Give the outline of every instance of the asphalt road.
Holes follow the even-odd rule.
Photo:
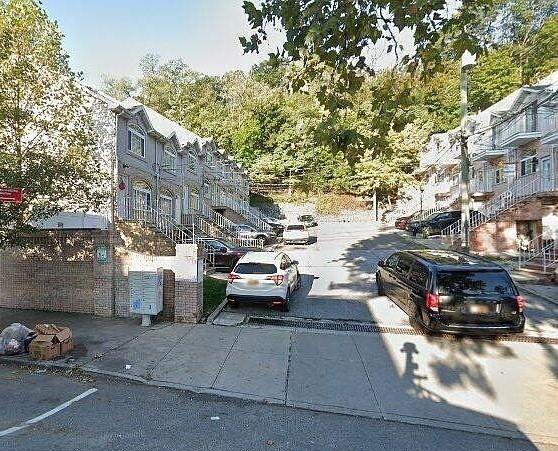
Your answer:
[[[317,412],[230,399],[134,384],[111,379],[77,376],[71,377],[0,365],[0,383],[2,398],[0,405],[0,450],[22,451],[45,450],[128,450],[132,451],[168,449],[173,450],[371,450],[375,449],[420,450],[444,449],[461,450],[533,450],[538,448],[526,440],[513,440],[486,435],[342,415]],[[44,413],[85,392],[96,387],[96,392],[55,413],[43,420],[10,434],[3,435],[3,431]]]
[[[375,273],[378,261],[385,258],[395,251],[415,249],[416,245],[401,237],[399,233],[391,229],[382,228],[371,222],[355,223],[324,223],[314,230],[317,238],[314,243],[307,245],[282,245],[277,248],[284,251],[293,259],[299,261],[299,269],[303,279],[303,286],[292,298],[289,312],[285,313],[259,305],[241,305],[232,311],[257,316],[288,316],[304,318],[367,322],[396,327],[410,327],[408,318],[404,312],[385,296],[378,296],[375,280]],[[527,301],[527,318],[526,331],[545,336],[558,330],[558,306],[528,293],[523,293]]]

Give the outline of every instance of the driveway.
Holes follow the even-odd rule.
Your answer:
[[[354,223],[323,223],[316,229],[317,241],[311,245],[281,246],[277,249],[284,251],[292,258],[299,261],[299,269],[303,278],[302,288],[292,297],[289,313],[284,313],[264,306],[252,305],[241,305],[233,311],[227,307],[225,311],[237,312],[251,316],[278,317],[289,317],[363,322],[393,327],[410,327],[407,315],[385,296],[378,296],[375,280],[375,273],[378,261],[385,258],[393,252],[406,249],[416,249],[418,245],[407,239],[404,235],[392,228],[384,227],[372,222]],[[558,306],[526,292],[528,310],[526,330],[532,334],[558,337]]]

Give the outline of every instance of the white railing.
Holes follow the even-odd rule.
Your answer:
[[[540,130],[538,120],[541,115],[540,112],[533,112],[533,110],[529,108],[521,113],[496,126],[495,130],[496,136],[496,146],[509,144],[509,142],[518,135],[538,132]]]
[[[223,215],[217,212],[207,203],[203,201],[202,208],[202,214],[212,222],[222,229],[226,231],[229,235],[236,236],[236,224],[231,221]]]
[[[207,236],[224,240],[241,247],[253,247],[262,249],[264,246],[264,240],[254,238],[240,237],[229,233],[225,230],[221,229],[211,222],[200,216],[197,216],[195,220],[197,228],[203,232]]]
[[[555,241],[554,239],[545,239],[542,234],[532,240],[520,241],[518,243],[518,268],[523,268],[526,264],[535,260],[539,260],[543,269],[544,273],[558,264],[558,253]]]
[[[256,208],[255,207],[247,206],[241,214],[246,217],[246,219],[254,225],[260,230],[267,231],[271,231],[272,227],[266,222],[262,219],[263,213]]]
[[[492,198],[490,201],[486,202],[476,215],[471,215],[470,224],[470,229],[472,230],[492,220],[501,213],[516,205],[522,201],[538,193],[546,191],[552,191],[556,189],[554,179],[548,179],[542,180],[539,173],[535,173],[528,176],[517,179],[511,184],[509,189]],[[451,230],[447,228],[442,231],[442,235],[449,235],[453,232],[457,233],[461,233],[461,221],[458,221],[455,226],[452,223]]]

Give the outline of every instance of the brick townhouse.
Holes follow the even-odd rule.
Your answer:
[[[468,149],[471,163],[470,174],[471,209],[480,212],[473,220],[471,226],[471,249],[482,254],[497,254],[506,253],[512,255],[527,253],[524,257],[531,259],[544,257],[547,270],[556,265],[558,228],[558,72],[554,72],[534,85],[522,87],[480,113],[468,117],[469,130]],[[419,167],[416,171],[417,185],[407,189],[392,216],[401,216],[423,210],[422,217],[434,212],[460,208],[460,129],[432,135],[421,156]],[[449,236],[459,236],[461,225],[459,220],[443,233]]]
[[[249,205],[249,187],[247,173],[228,153],[218,147],[213,139],[200,137],[132,98],[119,101],[99,91],[84,87],[86,101],[90,109],[95,132],[94,152],[100,157],[105,172],[109,175],[105,184],[96,188],[107,195],[107,202],[97,211],[77,212],[63,212],[37,224],[42,231],[28,238],[28,247],[0,250],[0,306],[5,307],[92,313],[105,316],[130,316],[128,271],[134,268],[165,267],[164,301],[165,318],[195,323],[201,317],[203,287],[202,260],[206,255],[206,240],[212,237],[222,238],[238,244],[261,245],[261,240],[239,236],[236,230],[237,222],[267,230],[271,229]]]

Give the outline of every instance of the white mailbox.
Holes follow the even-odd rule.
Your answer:
[[[128,275],[129,289],[129,299],[130,313],[142,314],[142,325],[151,325],[150,316],[156,315],[163,310],[163,268],[159,268],[155,271],[129,271]]]

